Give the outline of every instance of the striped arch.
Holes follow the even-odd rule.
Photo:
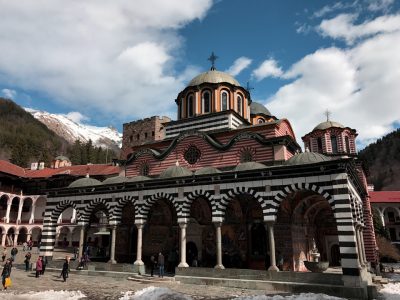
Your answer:
[[[213,195],[209,192],[208,191],[204,191],[200,189],[201,190],[196,190],[191,192],[187,194],[184,200],[181,204],[178,211],[179,211],[180,215],[180,216],[188,218],[190,215],[191,206],[194,200],[200,197],[203,197],[209,202],[211,209],[212,216],[214,211],[217,211],[217,204],[215,200]]]
[[[283,200],[290,194],[297,191],[304,190],[312,191],[322,196],[327,200],[331,207],[332,211],[336,210],[335,209],[335,205],[334,200],[330,194],[323,189],[314,184],[304,183],[295,183],[297,184],[288,185],[283,187],[275,196],[272,201],[273,203],[272,207],[273,205],[272,211],[274,216],[276,216],[280,205]]]
[[[256,201],[260,204],[262,210],[264,211],[264,210],[266,206],[266,201],[260,196],[258,192],[254,191],[252,188],[244,187],[237,187],[235,188],[230,190],[225,194],[221,194],[221,198],[218,204],[217,205],[217,209],[216,213],[217,213],[224,217],[226,209],[229,204],[235,197],[240,195],[247,194],[252,195]]]
[[[59,202],[54,209],[53,208],[50,217],[51,222],[53,222],[57,223],[57,221],[60,215],[65,209],[69,207],[73,207],[76,211],[76,219],[77,221],[80,220],[81,216],[80,212],[76,205],[73,201],[68,200],[64,200],[60,202]]]
[[[113,207],[112,212],[112,219],[117,222],[118,225],[121,221],[122,215],[122,211],[125,205],[129,203],[132,203],[134,207],[135,211],[135,219],[139,212],[139,207],[137,204],[138,197],[130,196],[126,195],[123,197],[117,198],[117,204]]]
[[[89,204],[85,206],[84,211],[82,215],[82,221],[89,222],[90,217],[94,210],[98,205],[104,205],[106,209],[105,211],[107,218],[110,223],[112,216],[111,212],[112,210],[109,204],[105,199],[99,198],[94,198]]]
[[[152,195],[146,199],[144,204],[143,205],[140,210],[140,215],[142,219],[147,220],[150,211],[155,202],[161,199],[165,199],[170,202],[171,202],[174,208],[177,215],[177,219],[179,217],[178,213],[179,209],[179,204],[178,202],[172,195],[163,192]]]

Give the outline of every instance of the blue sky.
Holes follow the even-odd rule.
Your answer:
[[[213,50],[219,57],[216,63],[217,69],[232,73],[244,87],[250,81],[253,100],[263,103],[279,118],[287,118],[291,121],[298,139],[324,119],[324,111],[330,109],[333,119],[358,130],[361,147],[398,127],[400,119],[400,88],[398,83],[400,78],[400,1],[392,0],[316,1],[258,0],[185,0],[94,1],[38,0],[0,1],[0,18],[2,22],[0,29],[0,94],[13,99],[22,106],[63,114],[73,113],[77,121],[99,126],[112,125],[122,131],[122,123],[153,115],[167,115],[175,119],[176,112],[175,97],[190,79],[199,73],[209,69],[208,57]]]

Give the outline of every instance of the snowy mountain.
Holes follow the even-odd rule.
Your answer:
[[[60,114],[54,114],[43,111],[33,110],[35,109],[25,108],[26,111],[30,113],[38,120],[47,126],[51,130],[71,143],[74,143],[76,139],[84,142],[91,140],[95,146],[99,146],[114,149],[121,148],[122,142],[122,133],[119,133],[115,128],[109,127],[98,127],[80,123],[74,121],[66,115]]]

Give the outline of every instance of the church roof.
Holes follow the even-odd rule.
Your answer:
[[[327,161],[329,161],[332,159],[322,154],[308,151],[303,153],[299,153],[293,156],[288,160],[285,163],[285,165],[300,165],[316,163]]]
[[[189,169],[179,166],[172,166],[170,167],[169,167],[160,174],[160,178],[167,178],[182,177],[194,175],[193,174]]]
[[[262,169],[267,168],[264,164],[256,162],[245,162],[237,165],[234,169],[234,171],[247,171],[251,170]]]
[[[146,176],[138,175],[140,176],[136,176],[128,178],[128,180],[126,181],[131,182],[135,182],[148,180],[152,179]]]
[[[195,171],[195,175],[209,175],[223,173],[220,170],[214,167],[203,167],[205,168],[201,168]]]
[[[56,157],[55,156],[55,160],[67,161],[71,161],[70,160],[68,157],[61,155]]]
[[[262,114],[270,116],[273,115],[270,112],[263,104],[256,102],[252,101],[250,107],[250,114],[253,115]]]
[[[195,77],[189,82],[188,86],[195,86],[200,85],[203,83],[222,83],[224,82],[229,83],[235,86],[240,86],[239,82],[233,77],[227,73],[215,70],[211,70],[200,74]]]
[[[111,177],[106,179],[101,183],[104,184],[116,184],[125,182],[129,181],[127,180],[129,179],[123,176],[113,176],[115,177]]]
[[[317,125],[313,130],[313,131],[318,130],[324,130],[333,127],[341,128],[345,128],[345,126],[337,122],[333,121],[326,121]]]
[[[83,178],[81,178],[74,181],[68,186],[68,188],[85,187],[90,186],[94,186],[101,185],[101,183],[100,181],[93,178],[87,177]]]

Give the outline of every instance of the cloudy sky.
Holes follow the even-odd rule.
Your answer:
[[[176,111],[175,97],[193,76],[210,68],[207,58],[213,50],[219,57],[216,63],[216,69],[232,73],[244,87],[249,81],[253,100],[263,103],[277,117],[290,119],[298,139],[324,119],[324,110],[332,111],[331,119],[358,130],[360,147],[400,127],[400,0],[346,0],[340,1],[240,0],[137,0],[133,1],[77,0],[0,0],[0,95],[12,99],[23,106],[55,113],[69,114],[74,120],[98,126],[112,125],[122,130],[122,123],[153,115],[167,115],[175,119]]]

